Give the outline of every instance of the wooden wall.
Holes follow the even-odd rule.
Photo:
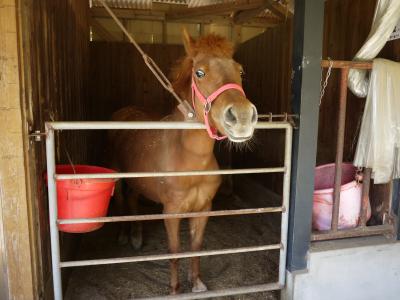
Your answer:
[[[18,70],[22,63],[18,53],[19,48],[17,15],[18,11],[16,0],[0,1],[0,138],[0,265],[0,299],[34,299],[36,285],[30,241],[30,216],[26,190],[27,183],[25,171],[25,159],[24,154],[26,146],[24,123],[22,118],[23,110],[20,104],[20,92],[22,85]]]
[[[375,8],[376,0],[330,0],[325,2],[325,15],[323,57],[338,60],[351,60],[363,44],[369,33],[373,18]],[[339,71],[334,71],[330,79],[320,110],[320,114],[317,163],[320,164],[334,162],[335,158],[335,150],[336,136],[331,133],[336,131],[337,125],[339,90]],[[358,131],[365,103],[365,99],[356,98],[349,90],[346,120],[345,148],[344,159],[348,161],[352,161],[357,143]],[[400,61],[400,40],[389,42],[378,56],[379,57]]]
[[[76,0],[45,0],[41,1],[21,0],[20,5],[21,41],[22,45],[21,56],[23,62],[21,70],[24,85],[23,90],[24,119],[26,123],[27,130],[39,130],[44,131],[44,122],[52,120],[58,121],[65,120],[88,120],[87,112],[90,108],[87,103],[88,95],[87,91],[89,58],[89,26],[88,1]],[[45,156],[45,142],[31,143],[26,154],[30,179],[29,188],[29,193],[32,216],[32,227],[33,243],[37,248],[36,266],[38,271],[37,278],[38,293],[40,297],[46,297],[51,289],[51,263],[48,215],[47,193],[43,175],[46,169]],[[87,161],[87,138],[83,132],[64,132],[57,136],[57,163],[67,163],[66,152],[70,155],[74,163],[82,163]],[[62,257],[69,257],[75,251],[74,247],[76,240],[66,235],[61,235]]]
[[[111,113],[125,106],[133,104],[153,111],[158,114],[164,115],[170,112],[176,104],[168,92],[164,89],[144,63],[142,57],[134,47],[129,43],[91,42],[90,47],[90,99],[88,115],[94,120],[110,120]],[[167,75],[171,67],[184,53],[182,45],[145,45],[141,46],[147,54],[155,61]]]
[[[242,44],[235,55],[236,59],[244,66],[245,75],[243,84],[248,98],[255,104],[260,114],[264,114],[268,113],[279,114],[290,111],[291,75],[292,41],[292,24],[291,20],[287,20],[287,22],[277,27],[268,29],[266,32]],[[234,154],[234,162],[236,166],[245,167],[264,167],[281,166],[283,162],[284,136],[283,131],[272,131],[258,130],[256,133],[251,146],[252,150],[236,152]],[[256,180],[277,193],[281,193],[282,187],[282,176],[269,174],[264,176],[259,175],[255,176]]]
[[[107,121],[111,119],[112,113],[123,107],[130,105],[136,105],[146,110],[150,110],[161,116],[165,116],[176,106],[176,102],[165,89],[164,89],[144,63],[142,58],[136,49],[130,43],[90,42],[90,70],[89,74],[90,82],[89,86],[88,111],[88,120],[99,121]],[[141,45],[146,53],[151,56],[165,74],[168,74],[171,67],[184,53],[183,45],[145,45]],[[106,140],[106,134],[100,132],[92,132],[90,137],[92,145],[97,145],[91,149],[90,162],[99,164],[103,163]]]

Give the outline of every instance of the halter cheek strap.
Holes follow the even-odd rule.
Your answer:
[[[225,91],[230,89],[234,89],[240,91],[245,97],[245,92],[241,86],[237,84],[231,83],[223,85],[206,98],[200,91],[197,86],[195,82],[194,78],[192,78],[192,101],[194,109],[195,107],[195,96],[199,99],[204,106],[204,119],[207,131],[210,137],[216,140],[222,140],[227,138],[227,136],[219,136],[216,128],[210,126],[210,124],[208,116],[211,109],[212,102],[221,94]]]

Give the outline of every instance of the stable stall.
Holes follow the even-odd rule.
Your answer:
[[[383,184],[374,184],[374,169],[352,166],[366,100],[355,97],[347,88],[348,75],[353,76],[351,69],[372,69],[372,57],[357,57],[361,62],[352,61],[368,36],[377,5],[385,5],[386,1],[285,1],[105,0],[15,1],[0,2],[0,45],[6,45],[0,66],[4,68],[1,85],[1,132],[5,137],[2,143],[0,233],[0,264],[4,271],[0,275],[0,299],[120,299],[137,298],[168,299],[170,274],[169,260],[182,258],[180,294],[172,299],[190,299],[228,297],[236,299],[336,299],[351,288],[357,291],[356,300],[382,291],[359,290],[381,276],[385,276],[384,292],[389,300],[397,292],[394,284],[398,279],[400,260],[395,254],[399,246],[397,242],[398,191],[395,179]],[[110,166],[107,130],[205,130],[210,128],[194,120],[183,122],[110,122],[114,112],[128,105],[135,105],[163,118],[184,99],[174,93],[167,78],[185,52],[182,42],[183,26],[194,40],[213,32],[233,42],[235,49],[234,59],[243,66],[243,90],[258,110],[258,121],[253,139],[243,147],[237,147],[225,141],[217,141],[214,150],[219,166],[218,170],[178,170],[165,169],[120,171]],[[208,176],[222,174],[222,183],[214,199],[211,211],[163,214],[163,207],[143,197],[139,199],[139,214],[119,213],[114,188],[122,178],[196,176]],[[195,252],[189,246],[191,231],[185,219],[180,232],[182,249],[179,253],[169,252],[163,219],[205,217],[209,217],[203,248]],[[143,222],[143,247],[135,250],[130,243],[118,244],[120,225],[129,222]],[[194,294],[186,275],[190,258],[200,256],[202,278],[209,290]],[[378,57],[399,61],[399,40],[392,40],[384,46]],[[391,271],[383,274],[375,269],[386,262],[386,255],[392,256]],[[86,184],[102,193],[86,203]],[[382,253],[361,267],[365,260],[377,252]],[[345,265],[355,272],[342,273],[339,269]],[[328,294],[324,292],[328,284],[336,290]],[[73,196],[80,201],[71,211]],[[361,271],[369,267],[376,276]],[[350,205],[344,201],[348,188]],[[190,113],[191,103],[183,112]],[[360,282],[352,286],[354,277]]]

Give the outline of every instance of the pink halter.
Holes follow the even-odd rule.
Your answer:
[[[211,109],[211,105],[214,100],[222,93],[227,90],[232,89],[239,90],[245,97],[245,93],[243,89],[240,85],[233,83],[229,83],[224,85],[219,88],[206,98],[200,91],[197,86],[193,77],[191,86],[192,90],[192,100],[194,110],[195,108],[195,96],[201,101],[204,106],[204,118],[207,131],[210,137],[216,140],[222,140],[227,138],[227,136],[219,136],[216,128],[211,127],[209,122],[208,115]]]

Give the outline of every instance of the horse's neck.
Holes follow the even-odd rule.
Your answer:
[[[179,130],[179,143],[185,156],[183,159],[188,159],[193,160],[194,163],[196,160],[203,161],[207,161],[213,157],[213,152],[215,141],[214,139],[210,138],[206,130],[193,130],[186,129],[182,130]],[[177,109],[173,114],[172,118],[175,120],[183,121],[184,119],[181,113]]]

